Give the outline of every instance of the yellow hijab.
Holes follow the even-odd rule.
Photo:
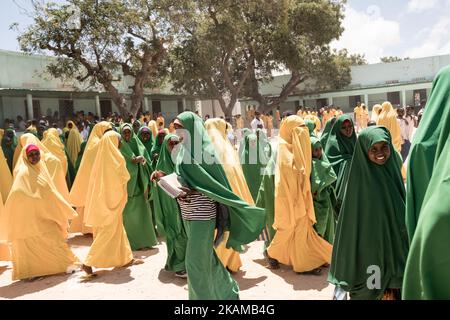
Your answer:
[[[43,160],[50,176],[56,188],[66,201],[69,202],[69,193],[67,184],[65,179],[66,175],[67,167],[65,172],[63,165],[57,156],[53,155],[47,147],[45,147],[37,137],[30,133],[26,133],[21,136],[18,140],[18,144],[16,149],[16,153],[19,149],[20,158],[18,159],[14,169],[14,181],[17,174],[16,172],[19,168],[19,166],[23,166],[24,159],[23,154],[24,150],[23,146],[26,146],[30,144],[33,144],[39,147],[41,154],[41,161]]]
[[[12,184],[12,175],[10,170],[9,169],[6,158],[1,147],[0,145],[0,196],[2,196],[4,202],[7,198]]]
[[[106,130],[112,129],[111,123],[103,121],[95,125],[93,128],[89,138],[75,179],[72,188],[70,192],[70,199],[72,204],[76,207],[84,207],[86,200],[86,190],[88,187],[91,180],[92,171],[99,143],[104,134]]]
[[[392,138],[392,142],[396,150],[400,153],[402,144],[401,131],[400,126],[397,120],[397,112],[393,108],[391,102],[384,102],[382,106],[381,112],[378,118],[377,125],[381,126],[385,126],[390,132]]]
[[[291,115],[282,122],[280,130],[280,137],[275,176],[275,212],[274,227],[277,231],[268,251],[269,255],[284,264],[293,266],[295,272],[307,272],[319,267],[331,261],[332,246],[316,233],[313,226],[316,222],[310,183],[310,179],[312,164],[312,152],[309,131],[300,117]]]
[[[77,127],[74,127],[70,130],[69,135],[66,144],[69,158],[73,165],[75,166],[76,160],[77,162],[78,155],[81,149],[81,145],[83,141],[83,139]]]
[[[67,174],[68,166],[67,158],[65,152],[64,146],[59,137],[58,131],[54,128],[50,128],[44,132],[42,143],[50,152],[60,160],[64,173]]]
[[[73,121],[70,120],[66,122],[66,126],[63,129],[63,133],[65,133],[70,130],[72,130],[68,127],[70,123],[71,125],[72,123],[72,129],[77,129],[77,127]]]
[[[47,151],[43,150],[39,144],[38,146],[41,152],[41,160],[37,165],[32,165],[28,160],[26,153],[26,148],[29,144],[27,143],[21,152],[21,156],[16,166],[14,180],[8,200],[7,199],[0,224],[4,228],[2,233],[4,237],[6,232],[7,240],[9,241],[40,236],[54,229],[55,223],[64,236],[67,232],[68,220],[76,217],[76,213],[60,192],[47,168],[46,155]]]
[[[371,121],[377,122],[378,120],[379,115],[382,109],[382,106],[379,104],[375,104],[377,105],[374,105],[372,110]]]
[[[108,131],[101,139],[98,144],[98,149],[92,169],[92,176],[91,183],[88,185],[84,218],[87,226],[100,227],[110,224],[117,216],[121,216],[128,198],[127,189],[127,184],[130,176],[126,167],[126,162],[119,149],[119,141],[120,135],[113,131]]]
[[[236,194],[250,205],[254,205],[254,201],[245,179],[239,159],[238,155],[226,136],[227,128],[227,124],[224,119],[215,118],[213,119],[208,119],[205,123],[205,127],[214,147],[233,191]]]
[[[156,139],[156,137],[158,133],[158,128],[156,122],[157,121],[152,120],[150,122],[149,120],[148,126],[150,129],[152,133],[153,137],[153,139]]]

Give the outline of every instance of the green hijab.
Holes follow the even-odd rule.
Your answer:
[[[307,120],[304,120],[304,124],[308,127],[309,131],[311,137],[315,136],[314,129],[315,131],[316,125],[314,121],[309,119],[305,119]]]
[[[317,222],[314,227],[318,234],[330,243],[333,243],[335,227],[335,214],[334,210],[335,200],[335,195],[333,185],[337,179],[337,177],[324,152],[321,159],[312,158],[311,187],[311,192],[313,195],[315,213]],[[320,140],[316,137],[311,137],[311,142],[312,150],[320,148],[323,149]]]
[[[407,224],[410,241],[412,240],[419,217],[425,195],[430,184],[430,180],[434,172],[436,164],[441,157],[449,157],[448,154],[443,153],[443,149],[450,134],[450,66],[441,70],[434,81],[433,88],[421,121],[414,138],[410,151],[407,178],[406,224]]]
[[[131,124],[123,124],[120,128],[121,135],[125,129],[129,129],[131,132],[131,138],[128,142],[122,139],[121,143],[120,150],[126,161],[127,169],[130,175],[130,179],[128,183],[128,198],[143,194],[147,189],[149,187],[151,171],[150,166],[150,158],[146,149],[134,133]],[[139,156],[143,156],[146,160],[146,164],[144,165],[133,163],[132,158]]]
[[[348,115],[341,115],[335,122],[329,136],[326,144],[325,153],[334,170],[337,175],[337,180],[335,188],[339,204],[342,202],[348,178],[349,170],[352,159],[357,138],[354,129],[351,138],[342,135],[340,131],[345,121],[350,121],[353,126],[354,126],[352,118]],[[339,205],[337,209],[339,211]]]
[[[382,298],[385,290],[401,288],[406,260],[409,246],[405,223],[405,189],[401,173],[402,162],[398,154],[393,147],[389,131],[384,127],[370,127],[361,132],[356,146],[348,180],[348,184],[338,222],[333,250],[331,266],[328,281],[350,293],[353,299],[369,300]],[[388,143],[391,151],[391,156],[384,165],[378,165],[370,161],[368,157],[368,151],[373,144],[384,141]],[[370,271],[373,266],[378,266],[380,270],[380,288],[371,290],[367,285],[369,277],[374,273]]]
[[[242,139],[240,143],[239,150],[239,155],[241,158],[244,150],[245,142],[245,138],[249,135],[253,133],[253,131],[247,128],[243,128],[241,131],[241,139]]]
[[[188,185],[208,197],[228,207],[229,211],[228,229],[230,232],[227,244],[227,248],[232,248],[236,250],[241,250],[241,245],[249,243],[255,240],[259,235],[264,227],[265,217],[265,210],[254,206],[250,206],[233,192],[228,181],[223,168],[218,159],[211,141],[206,131],[202,119],[192,112],[183,112],[177,117],[186,131],[185,134],[190,134],[184,141],[177,158],[176,169],[177,174],[181,176]]]
[[[323,147],[324,152],[325,150],[329,136],[334,125],[336,121],[336,119],[337,118],[333,117],[326,122],[325,127],[323,131],[321,136],[320,141]]]
[[[407,262],[403,287],[403,299],[450,299],[450,258],[448,246],[450,242],[450,202],[448,198],[450,192],[450,67],[447,67],[438,75],[427,107],[414,142],[414,150],[411,157],[408,175],[407,212],[407,223],[415,222],[418,216]]]
[[[155,182],[155,187],[152,189],[157,229],[164,236],[173,239],[177,238],[178,235],[185,232],[183,226],[180,211],[176,200],[172,198],[159,188]],[[156,170],[164,172],[168,175],[175,172],[175,166],[171,154],[168,149],[168,144],[171,139],[179,139],[175,134],[168,134],[165,138],[163,144],[162,142],[161,151],[156,166]]]
[[[141,142],[145,147],[149,155],[151,155],[152,148],[154,143],[154,140],[153,135],[151,131],[148,127],[144,126],[143,126],[139,129],[138,136],[138,137]],[[150,138],[148,141],[144,142],[142,137],[142,133],[144,132],[148,132],[150,134]]]
[[[161,135],[165,135],[165,131],[161,129],[162,130],[159,130],[154,140],[153,145],[151,151],[151,158],[153,159],[155,155],[159,155],[161,150],[162,143],[164,140],[160,143],[158,137]],[[153,162],[153,166],[156,166],[157,160],[156,158]]]
[[[6,158],[8,166],[11,172],[13,171],[13,160],[14,154],[17,144],[17,137],[13,129],[9,128],[5,130],[4,135],[1,142],[1,145],[4,155]],[[6,142],[7,135],[11,137],[12,143],[9,147],[7,144],[7,140]]]
[[[255,202],[256,200],[263,176],[264,169],[269,161],[272,153],[271,146],[265,134],[262,130],[258,129],[255,134],[252,133],[245,136],[244,145],[240,159],[240,160],[245,178],[253,198]],[[251,143],[256,145],[253,148]]]

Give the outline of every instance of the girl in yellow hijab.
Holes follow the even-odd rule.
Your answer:
[[[67,186],[66,179],[67,165],[64,169],[64,166],[57,156],[52,154],[49,149],[42,144],[37,137],[30,133],[27,133],[22,135],[19,139],[14,155],[15,162],[14,177],[16,168],[23,160],[22,151],[23,153],[23,147],[29,144],[33,144],[39,147],[42,159],[45,164],[51,178],[54,184],[58,191],[63,197],[66,201],[70,203],[69,198],[69,191]]]
[[[70,191],[70,201],[77,209],[78,217],[71,222],[70,233],[81,232],[85,234],[92,233],[92,228],[86,226],[84,217],[85,211],[84,209],[86,201],[86,190],[90,184],[93,166],[100,140],[105,132],[112,129],[111,123],[103,121],[95,125],[89,137],[75,180],[71,190]]]
[[[72,252],[65,240],[67,221],[77,215],[70,205],[59,192],[50,175],[45,162],[41,160],[41,150],[36,144],[27,144],[23,149],[15,171],[15,177],[11,191],[5,206],[5,212],[0,223],[6,227],[7,239],[11,246],[13,269],[13,280],[25,279],[67,272],[71,272],[74,267],[79,264],[78,260]]]
[[[73,165],[74,166],[75,166],[77,159],[79,153],[81,149],[81,144],[83,143],[83,139],[77,127],[76,128],[75,124],[69,132],[66,144],[69,159]]]
[[[382,106],[381,113],[380,113],[377,121],[377,125],[386,127],[389,131],[391,135],[393,144],[395,149],[400,153],[401,151],[401,146],[403,142],[401,135],[401,131],[400,126],[397,120],[397,112],[393,108],[392,104],[389,102],[384,102]]]
[[[382,106],[379,104],[377,104],[373,106],[371,117],[371,121],[377,122],[382,109]]]
[[[156,139],[156,137],[158,133],[158,128],[155,120],[151,120],[150,122],[149,120],[148,126],[150,129],[152,133],[153,137],[153,139]]]
[[[124,227],[122,214],[128,199],[127,186],[130,176],[126,167],[126,162],[119,149],[120,145],[121,135],[113,131],[108,131],[101,139],[98,144],[98,149],[92,169],[92,179],[87,190],[85,220],[87,224],[94,227],[96,231],[92,245],[83,266],[83,270],[89,275],[93,275],[92,267],[101,268],[106,268],[121,267],[126,265],[142,263],[142,260],[134,260],[129,242]]]
[[[42,140],[42,144],[55,156],[60,160],[63,170],[64,173],[67,174],[68,166],[68,161],[65,153],[65,149],[63,144],[60,139],[59,136],[57,129],[53,128],[50,128],[44,132],[44,139]]]
[[[1,147],[0,150],[0,194],[4,200],[5,202],[7,198],[12,184],[12,175],[10,170],[9,169],[6,158],[3,152]]]
[[[245,179],[237,153],[227,138],[227,124],[224,119],[217,118],[210,119],[205,122],[205,127],[213,145],[220,162],[224,170],[233,192],[250,205],[255,205],[252,196]],[[237,272],[242,265],[239,253],[231,249],[227,249],[225,245],[229,234],[225,232],[224,241],[216,248],[216,252],[223,265],[233,272]]]
[[[320,267],[331,262],[332,246],[318,235],[314,228],[316,221],[310,183],[312,150],[308,129],[301,118],[297,116],[290,116],[282,122],[280,130],[279,145],[275,175],[275,216],[274,227],[276,233],[268,250],[269,256],[283,264],[293,266],[294,272],[320,272]]]

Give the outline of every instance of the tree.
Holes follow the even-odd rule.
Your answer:
[[[144,88],[159,86],[166,72],[165,62],[172,39],[174,17],[181,14],[181,10],[173,10],[174,6],[171,1],[163,0],[107,0],[68,0],[63,4],[48,3],[42,5],[35,0],[32,15],[34,22],[18,38],[23,51],[31,53],[51,53],[56,57],[55,61],[49,64],[47,70],[53,76],[59,78],[74,78],[82,83],[87,83],[92,86],[101,85],[111,96],[123,117],[130,113],[135,116],[141,106],[144,95]],[[125,96],[117,89],[117,81],[126,80],[131,83],[130,108],[126,105]]]
[[[350,73],[351,59],[346,51],[332,51],[329,46],[331,41],[339,38],[343,30],[342,25],[344,1],[320,0],[316,1],[302,0],[268,0],[264,1],[252,0],[243,1],[235,0],[204,0],[194,2],[196,17],[185,24],[182,40],[176,48],[172,57],[172,77],[175,89],[218,100],[225,115],[230,117],[232,109],[238,98],[245,96],[250,97],[259,102],[261,112],[266,112],[278,106],[302,83],[308,81],[313,83],[319,88],[342,87],[350,82]],[[292,75],[276,97],[267,97],[260,93],[260,83],[273,81],[273,72],[287,70]],[[229,103],[225,102],[224,96],[229,98]],[[354,57],[353,61],[361,61]]]
[[[383,63],[389,63],[401,61],[405,60],[409,60],[411,58],[408,58],[410,57],[402,58],[395,56],[387,56],[389,57],[384,57],[380,58],[380,61]]]

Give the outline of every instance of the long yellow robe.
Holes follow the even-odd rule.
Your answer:
[[[78,156],[79,153],[81,149],[81,145],[83,141],[83,139],[77,127],[74,127],[70,130],[66,144],[69,158],[73,165],[75,166]]]
[[[92,170],[92,180],[88,187],[87,192],[85,216],[85,220],[88,225],[93,226],[96,231],[92,245],[85,261],[85,265],[98,268],[108,268],[124,266],[133,260],[132,251],[123,224],[123,212],[128,198],[127,189],[127,184],[130,177],[127,169],[125,160],[118,148],[119,144],[119,137],[117,133],[113,132],[107,132],[100,141],[98,146],[98,150]]]
[[[275,219],[273,227],[277,231],[271,244],[268,249],[269,256],[286,265],[293,266],[294,272],[307,272],[331,262],[332,246],[318,235],[313,227],[316,221],[310,183],[311,165],[311,153],[312,153],[308,128],[304,124],[303,120],[297,116],[292,116],[281,122],[280,137],[275,176]]]
[[[0,194],[4,200],[5,202],[7,198],[12,185],[12,175],[10,170],[9,169],[6,158],[4,155],[2,148],[0,146]]]
[[[149,120],[148,126],[150,129],[152,133],[154,139],[156,139],[156,137],[158,133],[158,128],[156,122],[157,121],[152,120],[150,122]]]
[[[11,259],[10,250],[9,245],[7,239],[7,234],[6,227],[3,222],[5,221],[5,219],[3,215],[6,214],[4,208],[4,203],[1,191],[0,193],[0,261],[10,261]]]
[[[41,142],[37,137],[30,133],[26,133],[21,136],[18,140],[18,143],[14,155],[15,159],[17,154],[21,156],[17,156],[16,163],[14,169],[14,177],[16,168],[19,164],[19,163],[23,162],[23,158],[21,155],[24,146],[31,144],[35,144],[39,147],[41,154],[41,158],[44,162],[52,180],[58,191],[63,197],[66,201],[70,203],[69,198],[69,192],[68,187],[66,182],[66,178],[67,166],[65,171],[64,166],[56,155],[55,155],[45,146]]]
[[[382,109],[377,121],[377,125],[381,126],[385,126],[389,131],[391,135],[393,144],[397,152],[401,152],[401,146],[403,142],[402,139],[400,126],[397,120],[397,112],[393,108],[391,102],[383,102]]]
[[[373,106],[371,117],[371,121],[378,122],[378,118],[382,108],[383,107],[379,104],[377,104]]]
[[[67,174],[68,166],[68,160],[65,153],[65,148],[59,137],[58,131],[54,128],[50,128],[44,132],[44,136],[42,142],[43,145],[55,156],[60,160],[64,173]]]
[[[111,123],[103,121],[95,125],[89,138],[74,182],[70,192],[70,198],[71,202],[77,209],[78,217],[71,222],[70,232],[75,233],[75,232],[92,233],[92,229],[87,226],[86,225],[85,215],[86,211],[83,207],[85,207],[86,199],[86,191],[92,180],[93,167],[98,148],[99,143],[105,131],[112,129]]]
[[[65,200],[53,182],[41,153],[41,161],[35,165],[31,165],[26,156],[26,143],[16,167],[14,181],[1,218],[0,223],[7,232],[0,232],[7,235],[7,240],[10,244],[13,266],[13,280],[23,279],[67,272],[69,267],[79,264],[78,260],[72,252],[65,240],[67,232],[67,221],[76,215],[70,204]]]
[[[252,196],[245,179],[238,155],[226,136],[227,126],[225,120],[216,118],[214,119],[210,119],[205,122],[205,126],[213,144],[220,161],[222,165],[233,192],[250,205],[255,205]],[[229,235],[229,233],[227,232],[222,243],[216,248],[216,252],[223,265],[232,271],[237,272],[242,265],[239,253],[231,249],[227,249],[225,245]]]

